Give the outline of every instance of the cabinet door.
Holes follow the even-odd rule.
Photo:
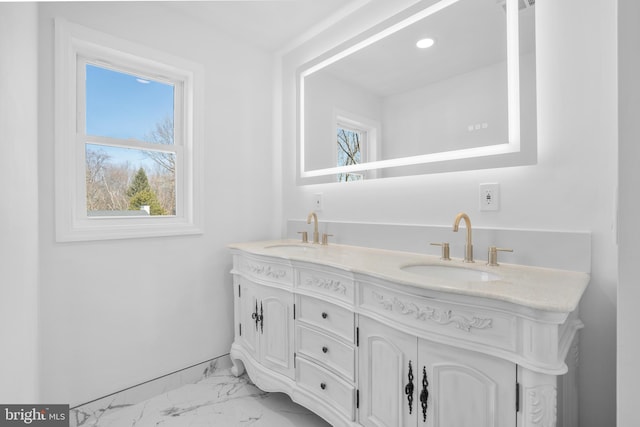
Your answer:
[[[479,353],[430,342],[420,339],[418,345],[420,373],[416,375],[419,387],[417,391],[419,411],[419,427],[515,427],[515,404],[516,367],[513,363]],[[424,388],[423,381],[427,384],[426,417],[425,421],[421,399]]]
[[[378,427],[415,427],[417,423],[417,413],[419,409],[419,403],[417,399],[417,367],[417,338],[397,331],[365,317],[360,317],[359,326],[359,378],[360,392],[359,421],[363,426]]]
[[[260,338],[260,360],[264,366],[293,378],[294,374],[293,363],[293,297],[291,293],[280,289],[263,287],[260,291],[261,298],[258,302],[258,308],[260,316],[259,328]]]
[[[256,322],[256,313],[259,309],[259,298],[257,294],[258,286],[250,281],[240,277],[238,280],[240,288],[239,294],[236,295],[237,301],[237,307],[239,311],[238,320],[241,325],[241,334],[239,339],[243,347],[247,350],[257,359],[259,359],[258,347],[260,330],[259,327],[259,322]]]

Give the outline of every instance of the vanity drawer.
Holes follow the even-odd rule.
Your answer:
[[[297,325],[296,330],[297,354],[306,356],[318,362],[320,365],[338,373],[351,381],[355,381],[355,350],[353,346],[344,343],[328,335],[300,325]]]
[[[302,288],[310,292],[319,294],[352,304],[355,302],[355,287],[354,282],[351,278],[322,270],[318,270],[309,268],[298,268],[297,287]]]
[[[301,295],[299,298],[296,311],[296,318],[300,321],[337,335],[351,343],[354,343],[354,313],[329,302],[307,296]]]
[[[261,280],[292,286],[293,284],[293,268],[289,265],[273,262],[266,261],[262,259],[244,255],[236,257],[235,262],[235,268],[246,276],[255,278]]]
[[[340,378],[334,374],[303,358],[297,358],[297,383],[303,388],[311,392],[324,402],[336,410],[340,412],[350,420],[354,420],[354,409],[355,387]]]

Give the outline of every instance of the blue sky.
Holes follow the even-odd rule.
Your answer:
[[[145,136],[155,129],[155,125],[167,117],[173,117],[174,105],[174,87],[171,85],[87,64],[86,69],[86,134],[124,139],[131,138],[145,140]],[[151,164],[141,151],[135,150],[118,149],[104,146],[100,147],[112,157],[112,162],[117,163],[124,161],[128,161],[137,167]]]
[[[86,128],[87,134],[119,138],[132,138],[143,139],[145,135],[154,129],[156,123],[167,117],[173,117],[174,86],[91,65],[87,65],[86,72],[86,107],[87,111]]]

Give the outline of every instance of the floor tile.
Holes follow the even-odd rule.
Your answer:
[[[285,394],[264,392],[253,385],[245,374],[239,377],[233,376],[228,369],[224,369],[194,384],[190,384],[152,398],[137,404],[106,411],[84,422],[82,426],[101,427],[180,427],[184,426],[197,427],[222,427],[243,426],[266,427],[326,427],[331,426],[316,415],[296,404]]]

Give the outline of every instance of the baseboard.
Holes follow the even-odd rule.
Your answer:
[[[186,384],[191,384],[210,376],[217,370],[231,367],[231,361],[227,354],[165,375],[117,392],[101,398],[70,409],[70,427],[87,427],[96,425],[97,421],[106,413],[139,403],[150,398],[178,388]]]

